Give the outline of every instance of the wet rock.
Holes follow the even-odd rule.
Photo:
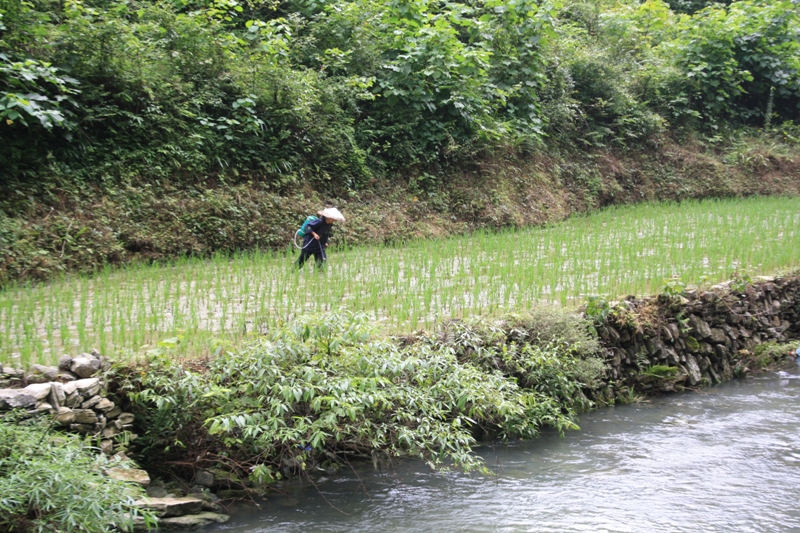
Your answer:
[[[137,506],[155,511],[160,517],[172,517],[195,514],[202,511],[203,500],[192,497],[181,497],[177,498],[163,497],[161,498],[151,498],[147,500],[141,500],[137,502]]]
[[[690,324],[698,339],[705,339],[711,337],[711,329],[709,325],[699,317],[692,315],[689,320],[689,324]]]
[[[202,512],[197,514],[165,518],[159,520],[158,525],[159,529],[165,530],[188,529],[193,529],[207,526],[216,523],[218,524],[226,522],[231,518],[227,515],[209,512]]]
[[[702,374],[698,364],[694,357],[688,354],[686,357],[685,369],[686,368],[688,375],[688,382],[690,386],[694,386],[701,382],[702,378]]]

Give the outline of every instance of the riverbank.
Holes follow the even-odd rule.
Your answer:
[[[744,134],[717,146],[690,140],[677,141],[664,137],[652,146],[628,149],[552,150],[525,155],[494,153],[455,168],[409,170],[388,180],[374,181],[357,190],[313,189],[306,185],[281,188],[258,180],[205,178],[172,182],[129,179],[104,185],[45,180],[22,200],[3,205],[0,219],[0,284],[30,280],[44,280],[76,272],[91,273],[106,267],[260,249],[288,249],[294,232],[307,215],[326,205],[337,205],[349,220],[338,229],[332,244],[400,243],[410,239],[469,233],[477,229],[517,228],[551,223],[604,206],[634,203],[643,201],[800,194],[800,156],[795,145],[776,137]]]
[[[539,308],[500,320],[449,321],[436,330],[389,338],[377,337],[365,317],[345,313],[308,317],[209,360],[175,361],[167,351],[144,362],[118,367],[105,377],[110,399],[99,398],[93,388],[79,403],[98,420],[117,408],[129,414],[129,428],[138,438],[126,439],[127,451],[155,476],[183,479],[186,487],[209,487],[228,498],[257,498],[280,479],[317,472],[334,472],[358,457],[378,463],[402,457],[421,459],[435,469],[450,467],[489,472],[473,449],[481,439],[533,439],[547,426],[562,432],[574,429],[577,413],[598,407],[721,382],[761,369],[794,362],[788,355],[800,336],[800,276],[750,281],[741,279],[699,291],[676,287],[661,295],[615,303],[595,302],[584,316],[556,308]],[[88,357],[67,362],[77,377],[102,365]],[[80,380],[74,386],[52,387],[38,399],[59,402],[58,388],[83,386]],[[57,408],[35,400],[31,407],[44,414]],[[43,369],[21,377],[23,386],[35,374],[48,375]],[[77,424],[75,431],[107,430]],[[60,418],[73,414],[58,408]],[[119,452],[111,441],[109,453]]]

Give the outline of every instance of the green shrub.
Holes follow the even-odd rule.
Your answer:
[[[470,356],[459,355],[454,343],[437,344],[430,339],[404,344],[374,338],[366,316],[333,314],[307,318],[270,333],[266,338],[235,351],[225,351],[201,369],[189,370],[161,356],[127,375],[133,407],[142,423],[140,443],[146,446],[149,460],[163,460],[163,453],[182,453],[192,457],[225,457],[252,470],[260,482],[276,478],[288,463],[296,472],[337,457],[375,453],[422,458],[434,468],[453,463],[465,469],[481,468],[481,462],[471,451],[477,437],[532,438],[546,425],[563,431],[574,427],[575,407],[588,407],[579,390],[602,372],[599,365],[569,357],[561,361],[565,346],[550,351],[524,342],[512,348],[518,356],[502,368],[492,368]],[[527,381],[518,383],[513,373],[525,374]]]
[[[64,531],[103,532],[133,530],[133,519],[143,516],[150,524],[154,524],[154,515],[141,511],[133,503],[144,495],[144,491],[137,485],[111,479],[103,475],[103,469],[113,466],[126,466],[124,462],[115,462],[98,453],[79,437],[73,435],[50,433],[47,427],[33,421],[25,421],[11,413],[0,418],[0,530],[16,533]]]

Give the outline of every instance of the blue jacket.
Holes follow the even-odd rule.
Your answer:
[[[310,253],[319,252],[321,249],[328,241],[332,227],[332,224],[328,224],[324,218],[320,218],[308,224],[303,243],[302,250]],[[316,233],[320,237],[319,242],[314,238],[312,232]]]

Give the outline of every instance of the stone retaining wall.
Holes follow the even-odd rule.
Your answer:
[[[30,416],[43,415],[52,416],[54,424],[63,430],[90,435],[98,439],[103,453],[129,460],[126,454],[128,444],[138,437],[132,432],[134,415],[123,411],[108,398],[105,383],[97,374],[109,367],[108,361],[94,352],[77,357],[63,356],[57,368],[34,364],[28,371],[0,366],[0,387],[17,387],[13,388],[0,388],[0,411],[15,409],[27,410]],[[156,512],[159,530],[195,528],[215,523],[223,523],[229,518],[213,500],[219,500],[202,490],[204,486],[199,486],[194,494],[170,494],[159,485],[151,486],[151,479],[145,470],[126,467],[110,467],[104,471],[108,477],[137,484],[147,491],[148,498],[136,504]],[[147,531],[145,523],[141,520],[136,523],[136,531]]]
[[[598,328],[602,343],[606,349],[610,370],[608,387],[600,394],[608,400],[623,395],[632,387],[637,391],[651,393],[719,383],[748,372],[757,345],[768,342],[782,343],[800,339],[800,277],[773,278],[761,277],[756,283],[730,282],[715,286],[708,290],[691,290],[679,295],[664,295],[642,298],[631,297],[612,306],[608,315]]]

